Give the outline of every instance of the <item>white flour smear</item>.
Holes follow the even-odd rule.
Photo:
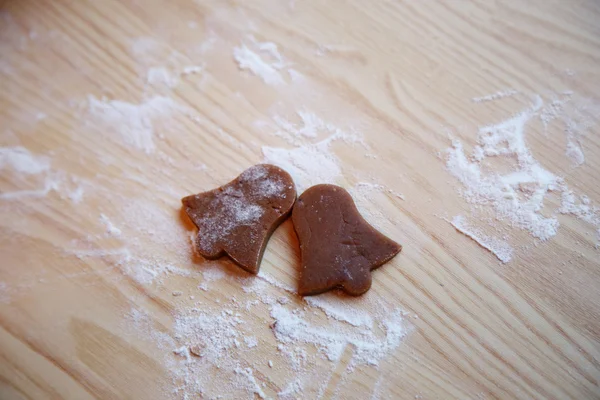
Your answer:
[[[150,37],[140,37],[135,39],[131,42],[130,51],[132,57],[138,67],[141,77],[149,85],[156,89],[165,89],[169,90],[174,88],[180,84],[181,79],[189,75],[198,74],[204,70],[204,65],[191,65],[191,61],[188,55],[184,54],[172,49],[172,47],[163,42],[158,41]],[[209,39],[201,43],[198,48],[194,48],[194,52],[202,56],[210,49],[216,40],[215,34],[211,32]]]
[[[278,350],[270,359],[278,358],[277,366],[289,379],[277,396],[281,398],[307,397],[316,387],[326,386],[330,372],[334,370],[346,348],[350,346],[353,355],[345,373],[350,373],[357,367],[378,366],[381,361],[394,354],[409,330],[401,311],[367,299],[353,301],[352,305],[333,294],[307,299],[308,306],[298,308],[296,296],[280,288],[286,286],[270,276],[268,280],[233,276],[218,269],[217,264],[203,272],[203,279],[213,282],[220,280],[234,280],[244,291],[213,307],[199,301],[175,313],[172,334],[167,334],[154,327],[150,319],[141,312],[134,310],[126,317],[138,334],[142,330],[163,352],[165,368],[171,373],[177,398],[213,397],[225,394],[229,397],[241,398],[270,397],[256,377],[256,370],[261,369],[261,375],[275,364],[271,361],[254,363],[248,362],[261,352]],[[265,324],[264,319],[249,311],[248,305],[257,303],[265,305],[273,321],[271,328],[276,340],[275,348],[268,340],[259,342],[256,337],[256,326]],[[325,320],[315,311],[321,308],[331,320]],[[330,368],[323,370],[323,361]],[[215,288],[215,294],[221,292],[219,288]],[[276,292],[283,292],[277,299]],[[369,308],[379,310],[372,313]]]
[[[11,301],[10,287],[5,283],[7,282],[0,281],[0,303],[9,304]]]
[[[304,386],[302,381],[300,379],[296,379],[291,382],[281,391],[277,394],[278,398],[283,400],[288,399],[295,399],[300,398],[303,393]]]
[[[19,186],[27,185],[36,186],[36,189],[31,189],[0,192],[0,200],[14,200],[26,198],[35,198],[44,197],[52,191],[58,190],[62,181],[61,176],[51,171],[50,167],[51,163],[49,158],[45,156],[32,154],[29,150],[21,146],[13,147],[0,147],[0,171],[10,171],[10,175],[13,180],[19,182]],[[5,176],[10,176],[4,172]]]
[[[382,208],[377,205],[377,197],[383,195],[390,195],[399,199],[404,199],[404,196],[392,190],[387,188],[380,184],[369,182],[358,182],[352,187],[348,189],[359,211],[369,224],[373,225],[378,230],[384,229],[392,223],[391,217]]]
[[[263,146],[262,150],[264,157],[264,162],[276,165],[287,171],[293,178],[299,192],[301,192],[313,185],[321,183],[336,183],[341,176],[341,169],[338,163],[338,159],[330,150],[329,142],[324,141],[313,145],[308,145],[290,149]]]
[[[570,190],[566,189],[562,192],[561,205],[558,211],[563,214],[567,214],[572,215],[598,228],[600,234],[600,208],[592,205],[590,200],[586,195],[578,196]]]
[[[121,236],[121,230],[114,225],[106,215],[102,214],[100,214],[100,222],[104,224],[106,228],[106,233],[107,235],[116,237]]]
[[[447,150],[447,169],[463,184],[464,189],[461,193],[469,203],[492,206],[495,210],[497,217],[508,221],[514,226],[528,231],[535,237],[541,240],[546,240],[554,236],[558,227],[558,221],[555,217],[547,218],[540,213],[545,195],[550,191],[558,189],[561,180],[545,169],[535,160],[526,144],[524,136],[525,127],[528,122],[542,106],[542,99],[538,97],[534,105],[520,114],[498,124],[484,127],[479,129],[476,147],[471,158],[467,158],[460,142],[455,140],[452,147]],[[480,162],[487,157],[510,156],[515,158],[514,171],[503,175],[484,171]],[[526,191],[524,196],[522,190]]]
[[[164,86],[169,88],[173,88],[177,85],[179,81],[176,75],[172,74],[170,70],[165,67],[153,67],[148,70],[146,79],[147,83],[153,86]]]
[[[175,111],[182,109],[174,100],[161,96],[155,96],[145,100],[139,104],[135,104],[119,100],[98,99],[93,96],[88,96],[89,123],[104,131],[105,134],[116,136],[119,140],[132,147],[142,150],[147,153],[152,153],[155,149],[154,138],[156,121],[170,117]]]
[[[199,73],[203,72],[205,67],[203,66],[191,65],[193,66],[188,66],[184,67],[181,73],[182,76],[192,75],[197,74],[201,74]]]
[[[369,182],[358,182],[355,186],[355,190],[361,193],[370,193],[375,192],[386,193],[401,200],[405,200],[404,195],[386,187],[380,184],[373,183]]]
[[[349,366],[354,367],[361,365],[378,365],[381,360],[392,353],[400,344],[407,332],[401,310],[390,310],[385,316],[378,319],[377,324],[384,333],[380,336],[370,329],[349,329],[347,325],[331,322],[324,326],[310,323],[300,309],[291,310],[280,304],[275,304],[271,310],[271,317],[276,321],[273,325],[273,330],[276,337],[284,346],[296,346],[300,343],[314,345],[320,353],[324,355],[328,360],[338,362],[348,344],[353,347],[353,354]]]
[[[576,97],[572,91],[567,91],[555,96],[552,101],[541,110],[540,117],[546,132],[553,121],[558,121],[560,124],[559,128],[564,132],[566,139],[565,155],[570,160],[573,167],[578,167],[585,163],[585,156],[582,144],[586,135],[597,125],[597,121],[600,117],[600,104],[596,101],[589,99]]]
[[[373,320],[371,315],[367,313],[361,312],[357,309],[354,303],[343,299],[340,299],[337,293],[326,293],[318,296],[305,297],[304,300],[311,306],[319,308],[329,317],[336,319],[336,320],[346,322],[353,326],[359,327],[363,326],[367,328],[373,328]]]
[[[486,249],[496,256],[501,262],[506,263],[512,259],[513,253],[513,249],[508,242],[485,234],[478,229],[470,226],[462,215],[454,217],[450,222],[457,230],[478,243],[482,247]]]
[[[583,197],[579,205],[563,179],[544,168],[533,156],[527,144],[525,136],[527,125],[534,117],[539,116],[544,124],[549,124],[559,116],[564,121],[571,121],[570,126],[578,126],[570,130],[580,132],[581,127],[588,124],[582,124],[580,117],[563,116],[564,103],[554,101],[545,107],[541,98],[536,96],[532,105],[520,113],[502,122],[480,128],[477,137],[477,144],[474,148],[470,157],[466,156],[461,141],[453,140],[452,146],[447,151],[447,161],[446,166],[449,172],[461,182],[463,189],[459,192],[469,203],[479,206],[490,206],[495,212],[495,218],[509,222],[511,226],[528,231],[533,237],[545,241],[556,235],[559,224],[556,213],[571,214],[599,228],[598,210],[590,205],[589,199]],[[492,247],[490,240],[481,237],[471,228],[461,228],[460,219],[455,227],[477,241],[484,247],[493,252],[504,262],[509,259],[506,247],[495,241],[492,246],[500,246],[499,250]],[[551,192],[563,193],[561,208],[548,217],[542,215],[541,211],[544,207],[544,199]],[[510,171],[502,174],[489,169],[488,164],[495,156],[515,160]]]
[[[0,147],[0,170],[8,169],[12,169],[13,171],[29,175],[38,174],[49,171],[50,167],[50,161],[47,157],[34,155],[25,148],[20,146],[14,147]]]
[[[285,70],[286,64],[278,49],[277,45],[271,42],[257,42],[254,38],[250,36],[248,45],[244,44],[233,49],[233,56],[238,65],[241,70],[247,70],[258,77],[262,79],[264,83],[271,85],[278,85],[286,83],[282,75]]]
[[[278,115],[274,115],[273,119],[282,130],[281,132],[277,132],[276,135],[280,136],[287,140],[291,144],[297,144],[301,143],[299,139],[302,137],[316,138],[319,132],[319,131],[336,132],[336,127],[331,124],[326,123],[312,112],[305,110],[297,111],[297,114],[301,121],[300,125],[294,123]]]
[[[226,309],[221,311],[213,310],[208,311],[206,307],[192,307],[176,314],[171,334],[159,331],[148,316],[134,308],[127,317],[128,323],[132,324],[136,333],[143,332],[163,350],[165,366],[170,373],[174,388],[171,393],[176,398],[184,399],[201,398],[217,398],[224,393],[231,398],[240,398],[253,399],[255,394],[264,399],[264,393],[254,377],[252,368],[245,367],[238,355],[245,334],[244,329],[245,322],[239,313]]]
[[[324,183],[336,183],[341,177],[341,169],[338,158],[331,149],[331,145],[338,140],[351,145],[359,144],[368,149],[368,147],[357,133],[347,133],[333,124],[324,121],[315,114],[304,109],[297,112],[301,122],[296,124],[278,115],[273,116],[280,129],[273,134],[284,139],[294,147],[290,149],[277,147],[263,146],[262,150],[265,162],[276,165],[286,170],[293,178],[300,192],[315,184]],[[323,139],[316,142],[310,140],[316,138],[321,134],[328,135]],[[261,122],[256,125],[263,126]]]
[[[328,144],[334,141],[340,140],[352,145],[359,144],[368,150],[369,146],[365,143],[360,134],[353,130],[347,132],[330,122],[325,121],[312,111],[303,108],[295,112],[298,120],[299,118],[299,123],[292,122],[287,118],[278,114],[273,114],[273,119],[279,128],[273,134],[284,139],[291,145],[298,147],[307,144],[317,144],[317,142],[324,142]],[[317,139],[320,135],[326,138],[316,142],[310,139]],[[262,121],[255,124],[261,128],[265,125]]]
[[[513,96],[518,94],[519,92],[515,90],[511,89],[506,89],[508,90],[499,91],[493,94],[488,95],[481,97],[476,97],[471,100],[475,103],[480,103],[498,100],[504,98]]]
[[[83,260],[90,258],[100,258],[114,267],[120,269],[138,283],[148,285],[155,283],[160,285],[164,283],[165,278],[171,275],[187,277],[195,277],[200,276],[200,272],[193,269],[182,268],[177,265],[188,265],[192,255],[191,247],[187,238],[189,234],[185,228],[178,222],[176,211],[171,212],[163,206],[144,200],[139,200],[132,203],[125,202],[119,209],[118,214],[109,216],[101,213],[100,220],[103,226],[103,233],[96,235],[90,234],[83,240],[74,241],[72,247],[65,251]],[[98,248],[97,242],[108,237],[120,240],[120,247],[111,249]]]

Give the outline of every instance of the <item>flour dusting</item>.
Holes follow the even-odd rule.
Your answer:
[[[371,315],[362,311],[352,303],[348,303],[345,299],[340,299],[337,293],[327,293],[319,296],[305,297],[305,301],[310,305],[321,309],[326,315],[339,321],[346,322],[353,326],[359,327],[363,326],[367,328],[372,328],[373,324],[373,319]]]
[[[329,361],[339,361],[346,346],[353,345],[354,351],[350,365],[355,366],[363,364],[370,365],[376,365],[387,355],[391,354],[400,344],[402,339],[407,333],[402,314],[399,310],[392,310],[383,318],[378,321],[381,328],[384,332],[382,337],[377,336],[372,330],[349,330],[345,327],[332,324],[325,327],[310,324],[303,316],[300,310],[292,311],[281,305],[275,304],[271,310],[271,316],[276,322],[273,326],[273,330],[277,339],[285,345],[292,345],[298,343],[305,343],[314,345]]]
[[[170,88],[174,88],[178,83],[178,78],[171,73],[166,67],[151,67],[147,72],[147,78],[146,76],[147,83],[153,86],[164,86]]]
[[[143,331],[163,350],[164,363],[171,375],[175,388],[174,393],[180,398],[213,397],[223,393],[236,398],[270,398],[269,394],[256,378],[256,369],[274,367],[274,362],[268,358],[265,364],[243,361],[255,357],[254,351],[264,350],[263,343],[256,338],[255,333],[265,321],[248,310],[259,303],[265,305],[272,321],[271,328],[275,340],[276,352],[272,356],[279,358],[278,368],[286,377],[286,382],[277,396],[281,398],[305,397],[313,390],[326,384],[328,378],[320,363],[327,362],[332,369],[349,346],[352,354],[346,373],[351,373],[355,368],[375,366],[393,354],[409,331],[403,312],[385,305],[378,300],[364,301],[350,305],[332,295],[308,300],[305,306],[297,307],[298,298],[286,289],[286,285],[272,277],[268,279],[237,277],[225,273],[215,264],[206,269],[203,280],[215,282],[223,278],[242,287],[243,292],[213,306],[200,301],[175,311],[172,334],[159,331],[141,311],[132,310],[126,319],[135,325],[136,332]],[[315,313],[320,308],[330,320],[324,324]],[[219,295],[220,289],[214,288],[213,295]],[[268,293],[281,292],[279,298]],[[272,346],[266,336],[267,350]],[[369,306],[378,311],[368,311]]]
[[[233,49],[233,57],[241,70],[246,70],[258,77],[265,83],[269,85],[281,85],[286,83],[284,76],[289,74],[289,79],[297,82],[299,73],[289,68],[289,64],[284,59],[275,43],[271,42],[262,42],[258,41],[250,34],[246,39],[244,44],[239,45]]]
[[[511,97],[518,94],[519,92],[515,90],[511,89],[507,89],[485,96],[472,98],[473,103],[481,103],[498,100],[503,98],[510,97]]]
[[[286,170],[294,179],[299,191],[303,191],[309,187],[321,183],[337,183],[341,178],[341,171],[340,161],[331,148],[334,142],[344,142],[351,145],[358,144],[368,149],[367,145],[359,134],[355,132],[347,132],[331,123],[325,121],[314,113],[306,109],[301,109],[296,113],[301,123],[294,123],[279,115],[274,115],[273,118],[279,128],[273,134],[284,139],[293,147],[289,148],[262,146],[264,161],[278,166]],[[325,136],[319,140],[319,135]]]
[[[222,190],[213,191],[209,206],[205,205],[202,214],[195,216],[194,220],[198,227],[200,233],[196,239],[199,247],[203,249],[203,253],[218,253],[224,245],[230,241],[232,237],[241,226],[254,224],[264,213],[264,207],[259,204],[260,200],[273,199],[285,197],[287,188],[284,182],[278,177],[270,177],[266,168],[262,165],[257,165],[246,170],[240,176],[238,182],[253,190],[250,195],[233,185],[225,185]],[[195,201],[204,201],[204,194],[194,195]]]
[[[577,97],[570,91],[566,91],[555,95],[551,101],[541,110],[539,117],[543,124],[546,132],[548,128],[554,121],[558,121],[566,139],[565,156],[570,160],[573,167],[579,167],[585,163],[585,155],[583,147],[583,143],[586,136],[597,123],[598,118],[600,118],[600,104],[592,99]]]
[[[106,229],[106,233],[107,235],[116,237],[121,236],[121,230],[115,226],[105,214],[100,214],[100,222],[105,225]]]
[[[457,230],[473,240],[496,256],[501,262],[505,263],[509,262],[512,258],[514,250],[509,243],[501,239],[489,236],[485,234],[478,229],[470,226],[462,215],[460,215],[455,217],[450,222]]]
[[[266,61],[257,53],[249,49],[246,45],[243,45],[234,49],[233,56],[240,69],[244,70],[248,70],[263,80],[266,84],[273,85],[283,84],[285,82],[280,72],[281,66],[277,63],[270,63]]]
[[[98,99],[89,95],[88,100],[89,122],[96,125],[108,135],[118,136],[121,141],[132,147],[142,150],[147,153],[155,152],[154,136],[155,132],[155,123],[161,119],[169,117],[177,110],[182,109],[175,101],[168,97],[156,96],[143,100],[139,105],[120,100]]]
[[[447,170],[463,184],[464,189],[461,193],[469,203],[492,206],[495,210],[498,218],[510,221],[516,227],[526,230],[539,240],[546,240],[554,236],[558,227],[558,220],[554,217],[545,217],[540,213],[546,193],[558,188],[563,181],[542,167],[535,159],[526,145],[524,134],[526,125],[541,107],[541,98],[537,97],[533,105],[516,116],[498,124],[486,126],[479,129],[476,146],[470,159],[465,155],[462,144],[457,140],[453,141],[453,146],[447,150]],[[481,163],[486,157],[511,156],[515,158],[514,171],[501,176],[494,172],[486,172],[482,167]]]
[[[25,148],[20,146],[14,147],[0,147],[0,169],[11,169],[16,172],[32,175],[33,174],[38,174],[46,172],[50,169],[50,160],[46,157],[33,155],[30,151]]]
[[[63,177],[50,169],[51,163],[50,158],[42,155],[34,155],[27,149],[21,146],[13,147],[0,147],[0,170],[6,170],[11,173],[4,176],[9,176],[22,187],[24,185],[38,187],[35,189],[24,189],[0,192],[0,200],[15,200],[27,198],[34,198],[45,197],[52,191],[57,191],[63,182]]]
[[[293,178],[299,191],[301,192],[309,187],[319,183],[335,183],[341,175],[341,169],[339,165],[337,157],[331,153],[328,143],[322,142],[315,145],[309,145],[291,149],[278,148],[266,146],[262,147],[265,162],[279,166],[288,172]]]
[[[540,96],[535,96],[533,102],[528,108],[504,121],[479,128],[477,135],[477,143],[470,156],[466,156],[464,146],[459,140],[453,140],[452,147],[446,150],[447,157],[446,164],[447,170],[464,186],[459,192],[467,201],[477,207],[488,206],[494,210],[496,218],[507,222],[513,227],[528,231],[534,238],[544,241],[556,235],[559,225],[557,213],[570,214],[598,228],[600,224],[597,207],[592,206],[590,200],[585,196],[577,196],[569,188],[564,179],[546,169],[536,160],[527,144],[526,137],[527,127],[535,117],[539,117],[546,130],[555,120],[562,121],[567,138],[567,156],[576,167],[584,162],[584,156],[580,144],[583,132],[593,126],[592,119],[583,116],[582,107],[568,108],[579,103],[572,99],[572,92],[565,92],[561,98],[552,100],[547,106]],[[503,262],[509,262],[513,254],[505,241],[485,236],[478,230],[467,225],[463,218],[458,216],[452,222],[456,229],[475,240],[483,247],[495,254]],[[549,214],[542,214],[545,205],[545,198],[551,193],[562,193],[562,202],[560,208]],[[497,157],[512,161],[509,172],[499,173],[490,167],[492,160]],[[584,108],[589,111],[594,109],[593,104],[587,101]]]

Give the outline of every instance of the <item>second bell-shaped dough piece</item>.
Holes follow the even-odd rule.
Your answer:
[[[292,212],[292,220],[301,246],[301,267],[299,289],[299,295],[316,295],[335,288],[340,288],[352,295],[364,294],[371,286],[371,271],[388,261],[401,251],[401,245],[389,239],[366,222],[359,213],[350,194],[342,188],[334,185],[323,184],[311,187],[298,198]]]

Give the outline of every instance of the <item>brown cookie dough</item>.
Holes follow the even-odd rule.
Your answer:
[[[316,295],[335,288],[340,288],[352,295],[364,294],[371,286],[371,271],[388,261],[401,251],[402,246],[383,235],[367,223],[359,213],[349,193],[342,188],[334,185],[323,184],[311,187],[298,198],[292,213],[292,220],[301,246],[301,272],[299,288],[299,295]]]
[[[214,259],[227,255],[244,269],[252,273],[258,273],[261,260],[268,239],[277,226],[288,216],[296,199],[296,190],[292,179],[287,172],[273,165],[261,164],[249,168],[231,182],[219,188],[206,192],[182,198],[184,210],[198,229],[198,235],[195,242],[198,252],[207,259]]]

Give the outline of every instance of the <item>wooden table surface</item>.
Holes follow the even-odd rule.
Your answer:
[[[328,398],[485,399],[600,399],[600,213],[592,207],[600,202],[600,3],[594,0],[550,1],[368,1],[4,0],[0,2],[0,256],[0,399]],[[279,163],[293,174],[300,192],[315,183],[333,182],[350,190],[366,220],[405,247],[401,254],[373,274],[373,288],[360,299],[334,293],[307,301],[295,294],[300,252],[291,221],[284,222],[269,241],[259,277],[249,276],[225,260],[210,263],[193,254],[190,239],[195,230],[179,209],[181,197],[223,185],[249,166],[265,161]],[[468,155],[485,128],[516,116],[525,117],[523,146],[542,168],[560,179],[561,189],[542,190],[543,208],[527,211],[539,219],[557,224],[547,240],[488,204],[475,204],[448,161],[461,143]],[[515,154],[486,158],[477,165],[492,177],[510,172]],[[560,213],[569,189],[587,209]],[[516,190],[526,196],[532,182],[522,180]]]

